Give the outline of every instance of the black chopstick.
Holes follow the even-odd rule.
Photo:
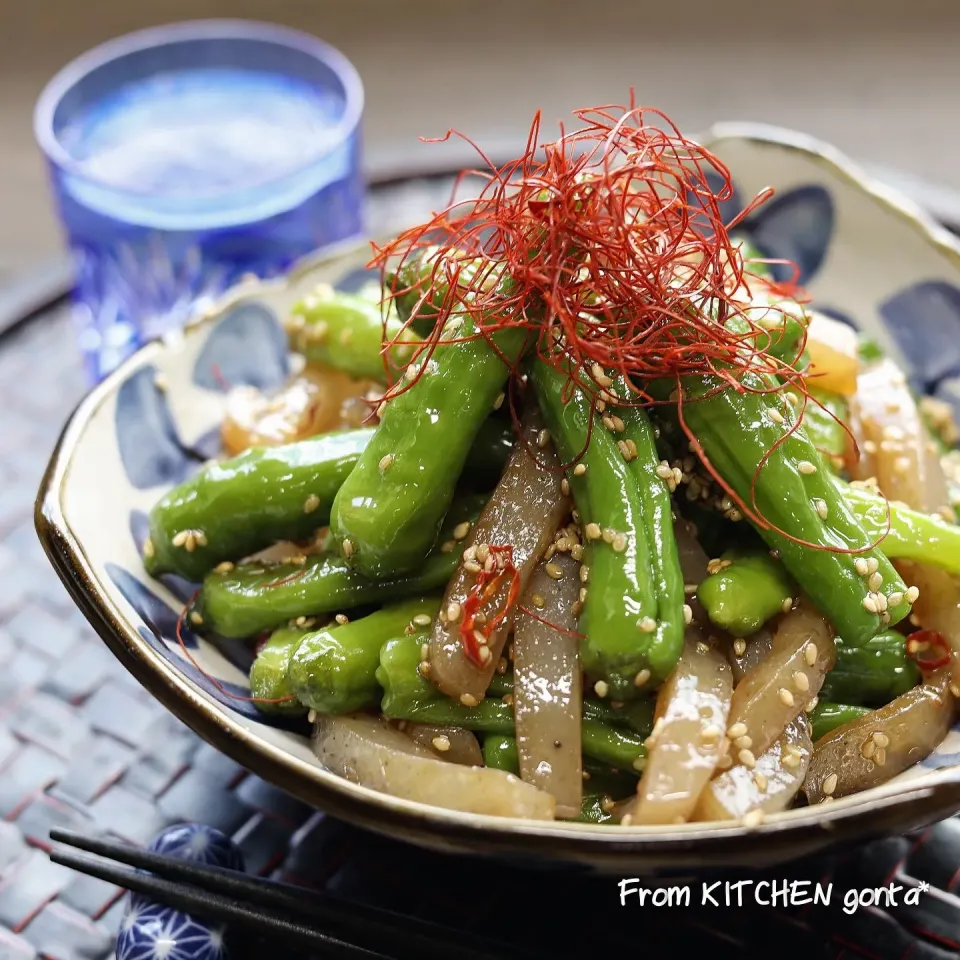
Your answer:
[[[390,960],[398,954],[375,952],[338,938],[284,916],[275,915],[244,903],[201,889],[145,874],[67,850],[55,850],[50,853],[50,861],[142,894],[185,912],[228,923],[234,923],[283,940],[292,945],[323,951],[323,956],[341,960]]]
[[[471,931],[466,943],[463,933],[442,925],[337,898],[323,892],[307,891],[292,885],[248,876],[239,872],[170,857],[123,843],[55,828],[50,833],[51,840],[152,873],[155,877],[140,873],[119,871],[125,879],[112,881],[131,890],[130,881],[143,885],[161,881],[163,886],[137,890],[169,903],[167,892],[175,891],[182,896],[192,896],[192,889],[198,889],[216,899],[217,905],[249,904],[251,922],[265,915],[276,920],[278,915],[301,927],[298,919],[310,923],[305,929],[315,931],[319,927],[335,938],[390,956],[399,948],[404,955],[415,955],[423,960],[447,958],[454,955],[463,960],[508,960],[512,957],[532,957],[529,951],[518,952],[508,944],[485,942]],[[101,861],[54,850],[50,858],[89,873],[91,867],[102,870]],[[66,854],[72,859],[69,864],[62,859]]]

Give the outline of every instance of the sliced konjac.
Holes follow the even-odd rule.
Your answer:
[[[729,657],[733,673],[734,684],[739,684],[743,677],[757,667],[769,654],[773,645],[773,634],[768,625],[763,627],[756,633],[749,637],[738,640],[732,640],[730,644]]]
[[[646,765],[637,790],[638,795],[626,812],[633,824],[669,824],[686,821],[696,806],[698,798],[716,769],[722,755],[724,736],[733,687],[730,665],[719,649],[707,642],[696,627],[687,630],[682,654],[675,670],[659,692],[653,732],[647,742],[649,749]]]
[[[563,494],[561,465],[547,434],[539,410],[533,405],[524,416],[521,441],[517,443],[498,486],[468,536],[458,544],[465,556],[448,585],[441,609],[442,615],[434,620],[429,649],[430,678],[444,694],[470,705],[484,697],[513,622],[508,614],[492,631],[486,626],[507,609],[511,594],[516,601],[523,594],[534,569],[570,510],[570,500]],[[470,630],[465,643],[461,633],[470,605],[467,598],[478,588],[479,570],[486,564],[493,571],[502,555],[498,550],[509,547],[514,574],[505,573],[492,596],[485,597],[481,611],[488,623],[477,622],[476,632]],[[479,664],[468,655],[467,645],[473,645],[483,657]]]
[[[227,394],[225,415],[221,428],[221,437],[226,455],[237,456],[250,447],[286,444],[336,429],[342,425],[342,408],[347,401],[362,396],[369,386],[366,382],[356,380],[338,371],[308,367],[278,390],[268,394],[250,386],[236,386]]]
[[[920,592],[913,605],[912,613],[923,629],[935,631],[940,634],[950,650],[952,678],[953,683],[960,686],[960,578],[940,568],[911,561],[895,561],[894,565],[906,583],[917,588]]]
[[[928,756],[943,740],[950,728],[954,716],[956,700],[951,692],[950,670],[944,667],[927,676],[924,683],[908,691],[885,706],[837,728],[815,744],[813,757],[802,789],[811,805],[830,797],[839,798],[880,785]]]
[[[833,627],[803,598],[795,609],[781,618],[773,635],[770,653],[743,677],[734,690],[729,715],[728,736],[733,743],[732,759],[752,769],[756,758],[770,747],[789,723],[807,709],[810,703],[818,694],[827,672],[837,661]]]
[[[893,361],[885,358],[866,367],[858,377],[857,390],[851,401],[851,428],[860,449],[860,461],[849,463],[852,479],[865,480],[874,476],[883,495],[890,500],[900,501],[915,509],[929,513],[949,512],[949,493],[937,446],[930,436],[903,374]]]
[[[540,820],[554,820],[555,802],[552,796],[504,771],[480,766],[465,766],[438,760],[433,753],[379,718],[362,715],[318,717],[314,732],[313,746],[320,763],[329,771],[365,787],[403,799],[469,813]]]
[[[471,731],[459,727],[439,726],[409,722],[403,724],[398,728],[417,744],[427,749],[439,760],[470,766],[484,766],[483,754],[476,737]]]
[[[677,545],[679,561],[684,581],[687,603],[691,608],[693,620],[704,627],[709,626],[709,619],[696,596],[696,589],[708,576],[709,557],[698,540],[695,526],[677,513],[674,523],[674,532]]]
[[[750,769],[742,764],[737,764],[713,778],[701,795],[692,819],[699,821],[740,820],[755,810],[770,814],[787,809],[801,788],[810,763],[812,748],[809,724],[805,715],[801,715],[788,724],[778,739],[756,759],[755,767]]]
[[[514,710],[521,779],[553,795],[557,803],[557,817],[576,817],[580,812],[583,788],[581,749],[581,720],[582,686],[575,612],[580,587],[579,564],[569,553],[556,553],[549,561],[540,563],[533,575],[514,622]]]

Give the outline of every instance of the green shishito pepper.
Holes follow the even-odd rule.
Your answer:
[[[289,627],[284,627],[273,632],[256,656],[250,670],[249,681],[251,696],[255,698],[255,706],[264,713],[297,716],[305,714],[308,710],[295,697],[295,693],[289,681],[287,673],[292,657],[309,630]]]
[[[823,456],[825,464],[836,470],[840,467],[847,448],[847,437],[843,424],[849,422],[849,402],[842,395],[820,389],[808,388],[811,400],[807,402],[802,421],[803,428],[810,440]]]
[[[835,484],[871,539],[876,540],[882,537],[882,549],[890,559],[913,560],[941,568],[955,575],[960,575],[960,526],[946,521],[941,517],[917,511],[898,501],[887,501],[865,486],[848,483],[836,477]],[[887,533],[888,506],[890,527]]]
[[[291,348],[305,355],[308,361],[337,369],[357,378],[386,382],[387,374],[383,356],[384,322],[380,307],[363,296],[331,290],[306,296],[292,308],[288,329]],[[389,360],[392,374],[396,374],[412,354],[413,347],[402,338],[390,349]],[[386,323],[386,339],[391,342],[401,334],[402,324],[395,312],[388,309]]]
[[[768,547],[777,551],[791,577],[809,595],[850,645],[861,645],[881,630],[885,617],[893,625],[909,614],[910,604],[903,599],[905,585],[884,553],[873,546],[873,540],[838,490],[816,447],[800,428],[784,439],[794,420],[794,409],[782,399],[772,378],[750,371],[742,374],[739,389],[716,376],[686,377],[682,386],[682,416],[711,463],[742,500],[750,506],[753,485],[756,498],[755,512],[766,522],[755,526]],[[873,574],[863,575],[856,570],[856,560],[866,560],[879,576],[876,590],[868,585]],[[899,595],[899,603],[889,603],[890,594]]]
[[[435,596],[404,601],[384,608],[359,619],[313,632],[304,637],[291,658],[287,676],[289,686],[302,704],[323,714],[343,714],[377,705],[382,695],[377,679],[381,648],[390,638],[419,627],[418,619],[423,618],[428,622],[437,614],[442,597]]]
[[[873,707],[880,707],[906,692],[922,681],[919,667],[907,654],[905,637],[897,631],[884,631],[859,647],[849,647],[841,638],[836,639],[837,662],[827,675],[820,693],[821,700]]]
[[[453,498],[455,485],[481,424],[489,416],[526,342],[527,330],[516,325],[484,336],[473,317],[464,314],[445,329],[429,360],[419,359],[407,370],[422,369],[418,379],[387,402],[374,436],[362,453],[355,468],[336,495],[331,512],[331,530],[344,556],[359,573],[378,580],[394,577],[418,568],[435,543],[440,524]]]
[[[483,733],[515,736],[515,723],[512,705],[489,696],[471,708],[443,695],[420,674],[422,645],[428,641],[428,633],[419,633],[394,638],[385,643],[380,652],[380,665],[376,672],[376,679],[383,692],[381,707],[384,716],[392,719],[463,728]],[[581,726],[581,742],[584,755],[620,769],[638,771],[642,769],[646,756],[645,738],[626,726],[618,727],[601,719],[590,717],[585,710]]]
[[[174,573],[196,582],[218,563],[240,559],[281,540],[304,541],[327,523],[334,497],[373,438],[373,428],[330,434],[289,445],[253,448],[230,460],[214,462],[165,495],[151,510],[149,520],[150,537],[144,549],[145,566],[149,574]]]
[[[444,263],[437,264],[438,248],[424,250],[422,255],[405,261],[394,272],[388,272],[385,278],[385,294],[398,291],[392,298],[401,322],[408,322],[416,308],[417,314],[412,325],[418,335],[425,337],[431,333],[449,291],[448,284],[440,279],[445,277]],[[459,282],[461,287],[467,287],[484,265],[484,261],[477,259],[459,259],[456,265],[459,270]],[[433,282],[435,269],[437,281]],[[485,265],[490,270],[490,262]],[[422,298],[423,303],[416,307]]]
[[[685,598],[684,581],[673,524],[673,506],[670,491],[665,481],[658,473],[660,462],[654,429],[646,410],[636,406],[617,406],[614,411],[623,423],[624,430],[615,434],[626,446],[627,464],[639,491],[643,525],[652,564],[658,609],[654,645],[657,649],[657,658],[675,664],[682,650],[685,630],[684,613]],[[630,403],[635,399],[625,379],[618,375],[607,388],[609,394]],[[613,421],[615,430],[620,426]]]
[[[209,572],[204,581],[195,606],[206,628],[225,638],[247,637],[294,619],[346,611],[359,607],[395,601],[441,588],[451,579],[461,558],[458,550],[453,548],[453,531],[462,523],[475,521],[488,499],[482,494],[455,501],[444,521],[439,542],[418,571],[389,581],[374,581],[357,574],[338,556],[320,555],[308,557],[304,563],[259,564],[255,563],[240,564],[229,570]]]
[[[747,551],[732,550],[721,555],[721,568],[707,576],[697,589],[697,597],[713,625],[736,637],[747,637],[754,633],[768,621],[783,611],[785,601],[790,602],[793,596],[793,587],[781,564],[764,551]]]
[[[812,727],[812,739],[814,743],[841,726],[854,721],[871,712],[869,708],[845,704],[820,701],[809,716]]]
[[[579,623],[584,637],[579,648],[584,672],[609,684],[611,698],[622,699],[638,693],[634,680],[645,669],[655,682],[667,678],[680,655],[672,635],[662,630],[657,592],[657,569],[652,552],[659,547],[650,540],[638,483],[610,431],[593,416],[589,400],[580,389],[573,389],[567,398],[568,377],[539,359],[531,365],[531,378],[545,419],[562,461],[569,463],[582,454],[583,471],[568,470],[568,481],[587,535],[584,563],[587,593]],[[611,531],[607,538],[589,535],[591,531]]]
[[[483,744],[483,754],[485,766],[505,771],[518,776],[520,775],[517,739],[513,736],[502,734],[489,734],[484,737]]]
[[[174,573],[196,582],[221,561],[237,561],[280,540],[305,541],[328,522],[335,495],[374,436],[375,428],[363,428],[327,434],[285,445],[253,448],[234,458],[212,464],[165,495],[150,512],[150,544],[143,549],[145,566],[149,574]],[[491,417],[483,422],[468,452],[461,477],[472,489],[490,489],[499,480],[515,441],[512,425]]]

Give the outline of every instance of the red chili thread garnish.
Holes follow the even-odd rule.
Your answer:
[[[211,373],[214,379],[221,388],[225,391],[232,389],[231,385],[222,372],[220,365],[214,362],[211,366]]]
[[[475,665],[481,668],[486,666],[481,654],[481,644],[477,637],[478,632],[487,643],[495,629],[502,624],[516,605],[520,591],[520,574],[513,561],[513,545],[489,545],[490,553],[495,559],[494,569],[487,571],[484,567],[477,575],[476,583],[462,604],[462,619],[459,632],[465,655]],[[503,607],[493,617],[489,617],[478,627],[476,620],[484,605],[494,598],[509,576],[509,587]]]
[[[935,670],[950,663],[951,653],[949,645],[945,637],[940,632],[933,630],[920,630],[908,635],[906,642],[906,651],[908,656],[915,661],[920,669],[926,672]]]
[[[735,195],[729,169],[715,154],[684,136],[662,111],[636,105],[632,89],[628,106],[597,106],[573,112],[580,128],[541,143],[539,112],[535,117],[522,155],[497,167],[472,140],[455,130],[426,142],[443,142],[457,136],[475,149],[486,169],[465,170],[457,180],[448,206],[385,245],[374,244],[370,268],[380,268],[384,289],[384,357],[403,337],[414,352],[403,373],[383,396],[388,403],[423,377],[436,348],[483,338],[503,357],[496,335],[512,327],[526,328],[539,358],[559,370],[596,403],[603,393],[592,373],[594,365],[629,382],[637,397],[616,399],[624,407],[683,402],[683,379],[710,376],[721,390],[774,394],[793,386],[809,402],[806,375],[767,352],[776,330],[771,314],[790,315],[774,302],[766,308],[765,324],[756,320],[756,291],[806,304],[810,299],[797,283],[799,269],[790,261],[766,259],[753,262],[788,265],[792,276],[775,282],[757,276],[730,233],[774,194],[767,188],[727,220],[724,207]],[[748,504],[709,463],[681,414],[681,426],[710,475],[749,520],[803,545],[836,553],[860,554],[876,546],[845,547],[799,540],[764,519],[756,502],[756,481],[770,454],[796,432],[796,425],[777,442],[755,471]],[[400,335],[387,339],[389,301],[400,297],[416,301]],[[657,381],[677,385],[679,400],[655,400],[631,382],[644,385]],[[430,267],[417,281],[405,285],[396,278],[403,267],[418,260]],[[458,191],[470,177],[483,184],[473,199],[457,200]],[[431,315],[431,334],[418,339],[413,325]]]
[[[225,689],[223,685],[205,671],[191,654],[186,646],[182,633],[183,624],[187,614],[200,592],[198,589],[191,597],[181,611],[176,622],[175,633],[180,649],[195,669],[223,695],[228,698],[239,701],[257,703],[282,703],[297,699],[293,694],[280,698],[263,698],[238,696]]]
[[[517,610],[521,612],[542,624],[545,625],[558,632],[564,633],[577,639],[585,639],[585,634],[558,625],[540,616],[534,611],[522,605],[518,605]]]

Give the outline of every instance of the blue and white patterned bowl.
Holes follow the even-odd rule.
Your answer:
[[[933,756],[886,786],[815,809],[802,808],[773,817],[758,830],[699,824],[654,828],[549,824],[467,815],[404,801],[356,786],[321,769],[312,756],[304,723],[266,719],[248,704],[225,695],[183,657],[173,633],[178,613],[194,586],[172,577],[156,582],[144,574],[140,556],[146,513],[167,488],[189,476],[213,451],[223,407],[223,383],[274,387],[287,377],[288,359],[280,321],[295,301],[321,281],[352,288],[367,279],[363,268],[369,252],[367,245],[338,251],[302,264],[282,281],[243,283],[185,330],[145,347],[85,398],[70,421],[49,464],[38,498],[37,525],[49,557],[82,609],[113,651],[146,688],[202,736],[264,778],[335,815],[381,832],[441,850],[476,852],[530,865],[552,863],[611,873],[677,874],[695,869],[766,865],[833,845],[918,827],[960,810],[960,733],[953,732]],[[868,332],[907,368],[918,387],[960,402],[960,243],[911,204],[871,181],[833,148],[796,133],[752,125],[715,126],[705,140],[732,171],[742,199],[772,184],[778,195],[749,224],[754,241],[767,256],[796,260],[817,307]],[[185,630],[192,656],[233,696],[247,695],[248,645],[212,644]]]

